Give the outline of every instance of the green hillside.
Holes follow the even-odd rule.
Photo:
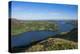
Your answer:
[[[11,23],[11,35],[16,35],[21,33],[30,31],[34,31],[47,30],[55,31],[59,28],[58,27],[55,23],[49,22],[45,21],[47,22],[41,21],[24,21],[26,22],[22,21],[13,19],[10,20],[12,20]]]
[[[38,44],[33,45],[26,50],[27,51],[45,51],[49,50],[47,51],[52,50],[60,50],[73,49],[77,49],[78,47],[78,43],[76,42],[78,42],[77,29],[76,28],[72,30],[69,32],[65,32],[60,34],[54,35],[56,36],[51,36],[44,40],[37,43]]]
[[[66,50],[71,49],[77,49],[79,47],[76,45],[79,45],[75,42],[63,39],[57,38],[49,38],[36,44],[30,47],[26,50],[24,51],[44,51],[57,50],[65,50],[68,49]]]

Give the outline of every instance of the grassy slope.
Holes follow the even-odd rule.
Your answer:
[[[27,51],[45,51],[49,50],[47,51],[52,50],[59,50],[72,49],[77,49],[78,47],[77,38],[78,40],[77,36],[78,38],[77,33],[77,29],[74,29],[72,30],[68,33],[61,34],[63,33],[59,34],[58,34],[54,37],[50,37],[45,40],[42,41],[37,43],[38,44],[33,45],[26,50]],[[56,36],[57,36],[57,37],[56,38]]]
[[[54,50],[60,50],[73,49],[77,49],[78,47],[76,42],[71,41],[63,39],[57,38],[48,38],[48,39],[40,42],[35,45],[34,45],[30,47],[26,50],[24,51],[46,51],[49,50],[47,51]]]

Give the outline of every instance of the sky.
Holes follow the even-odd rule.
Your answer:
[[[11,10],[11,18],[14,18],[24,20],[75,20],[79,17],[77,16],[78,14],[78,6],[77,5],[73,5],[59,4],[54,4],[46,3],[42,3],[28,2],[22,2],[16,1],[12,1],[11,4],[10,8]]]

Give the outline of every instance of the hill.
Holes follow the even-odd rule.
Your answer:
[[[36,51],[44,51],[57,50],[64,50],[68,49],[66,50],[71,49],[77,49],[78,47],[76,42],[71,41],[59,38],[49,38],[36,44],[30,47],[26,50],[25,51],[33,52]]]
[[[27,51],[45,51],[49,50],[47,51],[52,50],[60,50],[73,49],[77,49],[78,47],[78,43],[76,42],[78,42],[77,29],[76,27],[74,30],[73,28],[70,32],[66,33],[68,32],[64,33],[58,34],[54,36],[51,36],[44,40],[37,43],[38,44],[33,45],[26,50]]]

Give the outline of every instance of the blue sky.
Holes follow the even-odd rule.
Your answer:
[[[14,1],[12,2],[11,3],[11,18],[13,18],[25,20],[73,20],[77,19],[78,15],[77,17],[77,10],[78,12],[77,8],[78,9],[77,5],[70,5],[58,4],[54,4],[42,3],[38,3],[26,2],[22,2]]]

